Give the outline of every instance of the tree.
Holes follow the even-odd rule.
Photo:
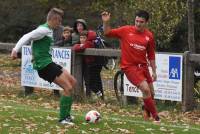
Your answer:
[[[65,11],[64,21],[64,25],[71,25],[72,27],[74,21],[78,18],[82,18],[86,20],[90,28],[95,29],[98,25],[102,23],[101,20],[100,14],[103,10],[107,10],[111,12],[113,19],[113,23],[115,27],[122,25],[134,23],[133,22],[135,10],[142,9],[149,11],[151,15],[151,17],[149,25],[150,29],[154,32],[157,43],[157,50],[163,51],[173,47],[170,42],[176,34],[176,27],[180,25],[186,13],[186,4],[185,0],[128,0],[55,0],[14,0],[1,0],[0,9],[0,41],[17,41],[19,37],[33,29],[40,24],[44,22],[46,18],[46,14],[50,8],[55,7],[59,7]]]
[[[1,21],[0,28],[0,35],[1,41],[11,41],[19,39],[20,36],[21,38],[21,35],[26,33],[33,29],[34,28],[44,20],[45,20],[45,16],[44,15],[46,11],[45,5],[39,4],[35,1],[29,0],[14,0],[16,1],[10,0],[1,0],[0,9],[0,23]]]
[[[170,44],[168,44],[170,41],[172,39],[175,27],[180,23],[186,12],[186,2],[185,2],[181,0],[167,0],[169,1],[163,0],[142,0],[144,1],[138,0],[108,0],[110,1],[104,0],[97,0],[92,3],[92,7],[91,8],[95,11],[102,12],[100,11],[106,10],[111,12],[113,19],[113,23],[117,26],[127,24],[132,24],[135,11],[139,9],[143,9],[149,11],[151,14],[151,18],[149,26],[151,30],[155,33],[158,49],[165,49],[170,47]]]
[[[188,39],[189,51],[192,51],[190,52],[195,53],[195,46],[194,31],[194,0],[187,0],[188,12]]]
[[[174,34],[170,42],[168,42],[174,46],[175,44],[176,48],[172,47],[171,47],[170,51],[178,52],[182,52],[187,51],[189,50],[188,41],[188,15],[185,15],[181,21],[175,29]],[[194,8],[193,6],[194,14],[194,32],[195,48],[197,53],[200,53],[200,21],[200,11],[199,9],[200,5],[200,1],[198,0],[194,0]],[[190,15],[189,17],[191,17]]]
[[[91,17],[94,18],[90,13],[88,9],[91,0],[39,0],[1,0],[0,9],[0,37],[0,41],[5,42],[15,42],[24,34],[32,30],[38,26],[46,21],[46,15],[50,8],[55,7],[61,8],[65,11],[65,15],[63,21],[64,21],[64,25],[72,25],[75,20],[75,19],[80,18],[91,20],[88,24],[91,24],[92,21]]]

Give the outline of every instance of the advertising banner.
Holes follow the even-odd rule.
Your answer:
[[[156,54],[156,58],[157,74],[157,81],[153,83],[154,87],[155,95],[155,99],[166,100],[178,101],[182,101],[182,81],[183,67],[182,69],[183,56],[181,55],[161,54]],[[129,96],[143,97],[141,92],[137,87],[130,83],[126,77],[125,75],[124,78],[124,95]]]
[[[45,81],[39,77],[37,71],[33,69],[33,65],[31,61],[32,59],[32,57],[31,46],[23,46],[22,49],[22,57],[21,74],[21,85],[23,86],[38,87],[50,89],[61,89],[60,87],[53,83],[51,85],[49,82]],[[68,72],[71,72],[71,49],[59,48],[52,48],[52,50],[51,52],[53,61],[68,70]]]

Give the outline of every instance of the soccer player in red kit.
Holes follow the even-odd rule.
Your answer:
[[[146,27],[146,25],[149,19],[149,13],[143,10],[141,10],[136,13],[135,21],[135,25],[130,25],[119,27],[120,28],[111,29],[109,22],[110,20],[110,13],[106,12],[102,12],[102,17],[104,33],[107,37],[114,37],[120,39],[121,55],[121,61],[120,66],[130,82],[138,87],[142,92],[143,93],[144,109],[146,113],[150,113],[149,115],[147,114],[144,115],[145,120],[147,115],[150,117],[150,115],[151,114],[153,118],[155,123],[160,123],[160,119],[158,115],[154,101],[153,83],[157,78],[155,60],[155,43],[153,35]],[[148,62],[152,69],[152,77],[150,74],[148,68]]]

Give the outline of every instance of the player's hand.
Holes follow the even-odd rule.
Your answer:
[[[12,49],[11,56],[12,59],[16,59],[17,58],[17,54],[16,50]]]
[[[103,23],[104,22],[108,22],[110,19],[110,13],[105,11],[101,13]]]
[[[155,81],[157,80],[157,76],[156,72],[152,72],[152,76],[154,82]]]

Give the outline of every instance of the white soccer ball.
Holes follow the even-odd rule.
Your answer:
[[[97,123],[100,119],[101,118],[100,113],[94,110],[92,110],[88,112],[85,117],[86,122],[91,123]]]

